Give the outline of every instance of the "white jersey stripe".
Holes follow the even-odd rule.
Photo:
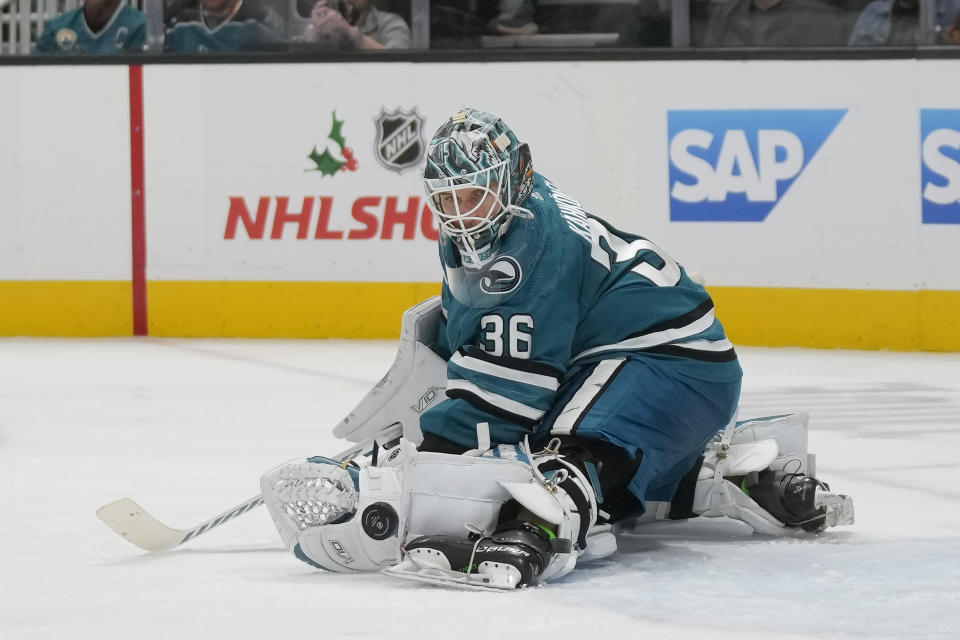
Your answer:
[[[727,338],[715,341],[705,340],[697,340],[679,343],[672,343],[670,346],[680,347],[704,351],[710,351],[721,352],[733,349],[733,345]]]
[[[493,363],[457,352],[450,358],[450,362],[466,369],[512,381],[539,387],[553,391],[558,390],[559,384],[557,379],[550,376],[522,371]]]
[[[566,404],[556,419],[551,429],[551,435],[570,435],[583,414],[592,404],[596,397],[626,359],[619,358],[601,361],[586,379],[574,395]]]
[[[643,349],[658,346],[701,333],[713,325],[715,318],[713,309],[710,309],[704,316],[685,326],[642,335],[613,344],[603,345],[582,351],[571,359],[568,364],[585,357],[598,353],[606,351],[633,350]],[[678,344],[672,346],[684,346]]]
[[[471,382],[461,379],[449,379],[447,383],[447,392],[454,389],[463,390],[475,396],[484,401],[501,409],[506,412],[511,413],[532,420],[538,420],[543,416],[544,412],[498,394],[492,393],[484,390]]]

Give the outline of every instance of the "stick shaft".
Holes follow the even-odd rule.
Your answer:
[[[97,510],[97,515],[103,522],[117,533],[132,543],[149,551],[164,551],[172,549],[200,536],[219,526],[251,511],[264,503],[262,495],[258,494],[200,524],[188,529],[175,529],[157,520],[134,501],[126,498],[118,500],[103,506]],[[402,436],[402,425],[397,423],[331,457],[340,462],[352,460],[376,442],[385,443]]]

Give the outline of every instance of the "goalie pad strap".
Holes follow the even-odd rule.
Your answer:
[[[704,460],[704,456],[700,455],[689,472],[683,477],[678,485],[673,498],[670,503],[670,509],[668,518],[672,520],[693,518],[698,515],[693,509],[695,495],[699,473]]]

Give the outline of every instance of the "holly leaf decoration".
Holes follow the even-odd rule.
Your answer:
[[[333,120],[331,130],[328,136],[328,138],[338,144],[342,150],[346,145],[345,138],[342,133],[342,128],[345,121],[336,119],[336,114],[335,110],[332,114]]]
[[[308,158],[316,164],[316,170],[320,171],[325,176],[333,176],[345,163],[338,160],[332,156],[326,148],[323,153],[318,153],[315,146]]]

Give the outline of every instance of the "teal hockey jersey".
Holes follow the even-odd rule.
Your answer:
[[[464,269],[455,245],[441,236],[440,255],[444,270],[442,306],[445,315],[438,334],[438,350],[449,356],[447,399],[421,416],[421,429],[464,445],[477,441],[464,435],[476,433],[476,423],[488,422],[493,443],[519,443],[546,413],[567,373],[580,366],[615,357],[656,358],[680,374],[709,382],[734,382],[742,375],[735,351],[715,315],[713,303],[704,287],[690,279],[685,270],[658,246],[643,237],[619,231],[601,219],[586,213],[580,204],[542,176],[535,173],[533,190],[523,206],[533,215],[513,217],[496,256],[481,270]]]
[[[241,12],[231,20],[212,28],[207,26],[201,19],[181,21],[166,33],[164,47],[168,51],[185,53],[235,51],[279,41],[276,33],[256,19],[248,18]]]
[[[34,53],[49,54],[113,54],[142,51],[145,46],[145,18],[142,12],[130,6],[121,4],[106,25],[97,33],[92,32],[86,22],[82,7],[63,13],[46,22],[44,29],[34,48]]]

